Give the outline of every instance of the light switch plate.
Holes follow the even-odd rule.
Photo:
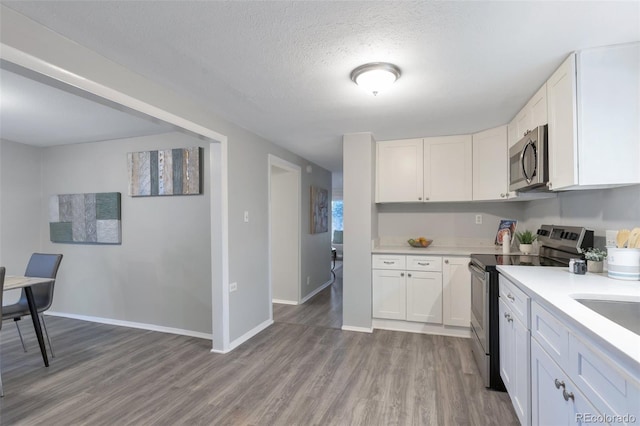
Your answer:
[[[248,211],[244,211],[244,221],[245,223],[249,222],[249,213]]]

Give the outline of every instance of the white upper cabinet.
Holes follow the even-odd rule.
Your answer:
[[[501,126],[496,128],[474,134],[472,138],[473,148],[473,200],[491,200],[504,199],[508,197],[508,158],[507,135],[507,126]]]
[[[451,136],[377,142],[376,173],[376,203],[440,201],[472,201],[472,144],[471,135]]]
[[[585,50],[572,54],[549,79],[547,83],[549,130],[549,167],[551,190],[561,190],[606,187],[640,183],[640,71],[640,42]]]
[[[548,120],[547,107],[547,84],[545,83],[534,95],[527,103],[523,109],[517,114],[509,125],[508,142],[509,147],[513,146],[524,136],[526,132],[530,131],[541,125],[547,124]]]
[[[406,140],[382,141],[377,143],[376,168],[376,202],[417,202],[422,201],[423,193],[423,139],[407,139]]]
[[[472,201],[472,135],[456,135],[456,136],[432,137],[424,139],[424,201]]]

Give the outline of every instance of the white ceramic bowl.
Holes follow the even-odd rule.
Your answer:
[[[640,280],[640,249],[630,248],[608,248],[607,251],[608,276],[612,278],[631,281]]]

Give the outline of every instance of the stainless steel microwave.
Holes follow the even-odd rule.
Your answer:
[[[515,191],[542,190],[547,190],[549,172],[548,159],[547,126],[543,125],[536,128],[532,131],[527,132],[522,139],[509,149],[509,191]]]

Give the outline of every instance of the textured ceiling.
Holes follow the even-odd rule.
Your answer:
[[[372,131],[378,140],[472,132],[507,123],[571,51],[589,47],[640,40],[640,2],[483,2],[340,2],[152,1],[127,2],[115,1],[87,2],[79,1],[9,2],[2,3],[110,59],[198,101],[225,118],[336,172],[342,169],[341,142],[344,132]],[[392,89],[375,97],[356,87],[349,79],[351,69],[370,61],[393,62],[404,72]]]

